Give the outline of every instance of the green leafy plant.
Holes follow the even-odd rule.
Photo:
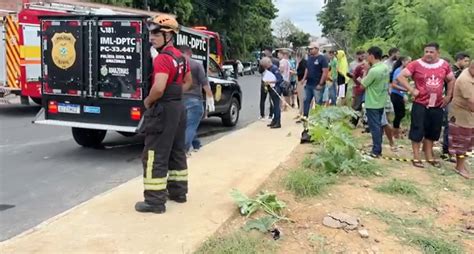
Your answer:
[[[249,231],[253,229],[255,229],[263,233],[268,232],[272,227],[278,220],[277,218],[270,216],[265,216],[263,217],[258,219],[254,219],[247,222],[243,228],[245,231]]]
[[[348,107],[329,107],[325,108],[318,108],[314,110],[308,121],[310,134],[313,142],[321,146],[320,152],[311,160],[314,168],[322,168],[328,173],[348,175],[360,175],[365,176],[378,174],[378,170],[373,163],[364,159],[358,150],[357,140],[352,136],[352,128],[349,121],[352,117],[357,117],[357,113]]]
[[[246,225],[244,226],[244,230],[249,231],[253,229],[258,230],[262,232],[268,232],[272,227],[275,223],[281,220],[290,221],[290,220],[281,214],[282,210],[286,207],[286,204],[278,199],[274,193],[265,192],[261,192],[257,195],[255,199],[250,198],[238,190],[234,189],[231,193],[231,195],[235,202],[238,206],[241,214],[247,216],[247,218],[259,210],[263,211],[268,215],[258,219],[254,219],[246,222]]]
[[[287,218],[281,215],[281,211],[286,207],[285,203],[277,199],[276,195],[274,193],[264,192],[260,192],[255,199],[251,199],[241,192],[234,189],[231,193],[232,197],[240,209],[240,213],[248,217],[260,209],[261,209],[268,214],[280,220],[288,220]]]

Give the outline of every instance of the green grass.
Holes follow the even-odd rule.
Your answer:
[[[261,234],[256,235],[242,231],[237,231],[229,235],[221,237],[215,236],[207,240],[194,254],[248,254],[271,253],[275,253],[276,245],[271,240],[267,239]]]
[[[459,245],[457,245],[451,241],[448,241],[440,237],[415,233],[409,233],[407,236],[409,244],[417,245],[422,249],[423,253],[430,254],[459,254],[464,253],[463,248]]]
[[[409,217],[402,217],[390,212],[376,209],[366,208],[361,209],[375,215],[382,221],[389,225],[388,232],[394,234],[405,243],[414,246],[418,247],[426,254],[459,254],[464,253],[462,246],[454,241],[445,230],[434,227],[432,219],[424,219]]]
[[[394,178],[388,182],[383,183],[375,188],[376,191],[392,195],[397,195],[406,196],[411,198],[421,203],[430,203],[430,201],[424,194],[415,184],[415,182],[399,179]]]
[[[301,197],[310,197],[319,195],[329,186],[336,183],[336,176],[324,173],[322,173],[306,168],[300,168],[289,173],[284,180],[286,188],[291,191],[295,193],[296,196]]]

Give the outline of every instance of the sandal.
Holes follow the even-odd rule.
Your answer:
[[[423,168],[424,168],[424,166],[421,160],[412,160],[412,163],[414,167]]]
[[[464,170],[459,170],[455,168],[455,170],[454,168],[455,172],[466,179],[471,179],[471,177],[469,171],[468,172],[465,168]]]
[[[441,163],[439,161],[435,160],[427,160],[428,163],[432,165],[432,166],[437,168],[441,168]]]
[[[456,163],[456,158],[452,156],[449,154],[442,154],[441,156],[441,160],[442,158],[445,162],[446,161],[453,163]]]

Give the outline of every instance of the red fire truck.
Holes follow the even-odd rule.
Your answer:
[[[210,57],[214,59],[222,68],[224,61],[223,45],[222,43],[220,35],[216,32],[210,31],[204,26],[195,26],[197,27],[193,27],[193,29],[198,30],[203,33],[209,36],[209,45]]]
[[[36,103],[41,104],[42,97],[40,80],[41,74],[41,56],[39,30],[40,26],[39,16],[52,15],[101,15],[116,14],[120,15],[135,14],[151,16],[158,14],[158,13],[127,8],[111,7],[93,3],[78,2],[72,1],[62,1],[61,3],[51,2],[46,3],[38,2],[29,2],[29,0],[23,0],[22,8],[16,16],[11,15],[5,24],[11,24],[6,29],[7,40],[11,45],[6,48],[7,63],[8,69],[6,84],[6,89],[0,89],[1,91],[8,90],[8,93],[14,93],[20,95],[22,104],[29,104],[29,97]],[[210,55],[218,64],[222,66],[223,60],[222,44],[218,33],[209,31],[204,27],[197,27],[194,29],[209,36]],[[9,27],[12,31],[7,31]]]

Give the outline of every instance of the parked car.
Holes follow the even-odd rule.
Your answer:
[[[225,62],[224,60],[223,70],[225,71],[229,71],[232,75],[236,75],[234,73],[234,64],[237,64],[237,74],[241,76],[245,75],[244,74],[244,67],[241,61],[239,60],[226,60]]]
[[[224,126],[232,127],[236,125],[239,119],[239,115],[242,104],[242,91],[237,81],[229,76],[224,69],[221,69],[217,63],[213,59],[209,59],[208,77],[212,92],[213,92],[215,101],[215,111],[207,114],[208,117],[220,117]]]
[[[243,74],[246,75],[254,75],[255,73],[254,69],[253,68],[253,63],[251,62],[246,62],[242,63],[243,65]]]

